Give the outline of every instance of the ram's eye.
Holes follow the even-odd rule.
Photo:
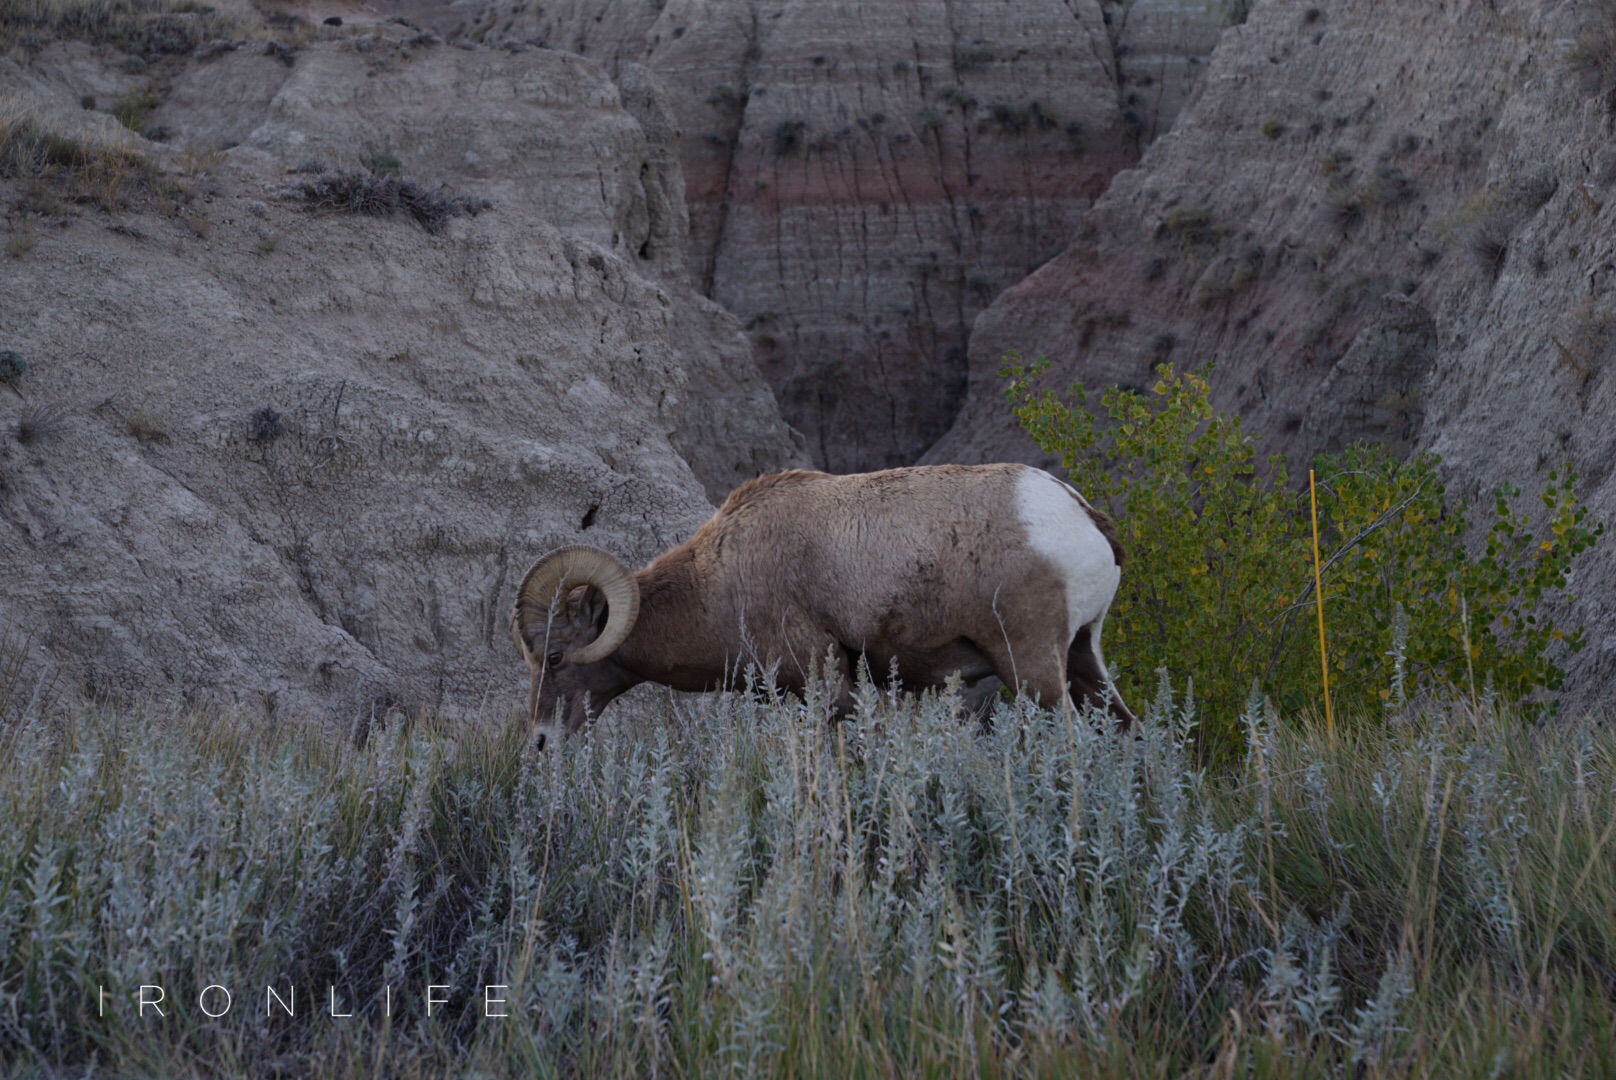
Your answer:
[[[563,659],[563,653],[559,651],[555,651],[548,654],[547,660],[550,667],[554,668],[559,666]]]

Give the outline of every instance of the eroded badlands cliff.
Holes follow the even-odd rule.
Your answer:
[[[1328,5],[1258,2],[1246,23],[1227,31],[1212,59],[1200,99],[1097,203],[1068,250],[1007,292],[978,319],[971,342],[970,398],[952,430],[927,456],[930,461],[969,461],[1040,457],[1005,413],[996,371],[1007,350],[1052,360],[1051,384],[1146,386],[1161,361],[1209,369],[1217,404],[1241,412],[1269,447],[1301,459],[1360,437],[1441,452],[1454,488],[1472,497],[1507,482],[1539,490],[1548,470],[1569,459],[1581,470],[1595,516],[1616,522],[1612,305],[1616,176],[1610,87],[1577,56],[1616,44],[1609,7],[1479,0],[1390,6],[1370,0]],[[1588,557],[1577,581],[1578,617],[1592,628],[1592,645],[1572,663],[1572,682],[1586,703],[1616,674],[1616,549],[1607,543]]]
[[[530,558],[559,543],[587,539],[639,560],[681,539],[734,482],[804,460],[753,365],[738,323],[687,286],[681,184],[657,87],[565,52],[454,51],[401,27],[379,27],[374,34],[305,43],[291,55],[255,44],[144,69],[84,45],[53,45],[0,62],[12,149],[47,131],[94,152],[55,172],[10,162],[0,188],[9,216],[0,292],[0,345],[28,365],[0,394],[0,562],[8,573],[0,604],[9,653],[26,648],[35,672],[60,671],[65,689],[124,695],[207,692],[262,710],[346,718],[395,704],[462,712],[508,707],[525,691],[505,622],[514,585]],[[363,161],[419,179],[418,191],[483,212],[421,224],[310,206],[307,194]],[[141,87],[156,88],[140,127],[166,144],[134,137],[100,111]],[[156,163],[108,183],[109,146]]]
[[[639,558],[676,539],[740,479],[813,456],[840,471],[910,461],[1039,460],[1005,413],[995,371],[1007,350],[1051,358],[1053,383],[1146,385],[1159,362],[1210,369],[1215,396],[1293,459],[1361,437],[1442,453],[1454,489],[1472,497],[1509,482],[1531,491],[1563,459],[1578,465],[1595,515],[1616,521],[1610,359],[1616,348],[1612,78],[1586,56],[1616,53],[1616,25],[1605,6],[1459,0],[1427,5],[1252,3],[1247,21],[1217,35],[1231,6],[1160,0],[1006,5],[568,0],[551,4],[307,1],[293,47],[230,41],[134,64],[111,49],[44,43],[0,61],[7,110],[138,149],[159,179],[83,190],[7,165],[0,343],[29,368],[0,387],[0,555],[12,576],[0,614],[34,655],[92,690],[221,689],[272,711],[306,707],[347,715],[386,700],[468,709],[516,695],[500,610],[521,563],[549,545],[582,537]],[[480,213],[422,225],[311,207],[306,191],[362,164]],[[1616,559],[1607,543],[1580,571],[1576,617],[1595,631],[1570,680],[1583,703],[1616,676]],[[116,111],[153,139],[136,139],[106,115]],[[442,32],[383,20],[393,9]],[[809,443],[783,424],[770,385]]]
[[[691,217],[693,273],[705,292],[744,320],[760,366],[790,422],[805,434],[817,462],[838,472],[912,463],[950,424],[966,389],[966,340],[975,317],[996,295],[1065,247],[1089,204],[1159,131],[1166,130],[1199,81],[1202,61],[1231,14],[1223,0],[741,0],[653,3],[640,0],[458,0],[379,0],[379,9],[403,11],[456,38],[561,49],[599,58],[613,70],[640,61],[663,77],[683,133],[681,152]]]

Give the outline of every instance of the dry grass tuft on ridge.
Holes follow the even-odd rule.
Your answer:
[[[71,38],[118,46],[130,52],[147,55],[187,53],[203,42],[223,38],[239,39],[260,35],[265,20],[249,0],[75,0],[6,0],[0,7],[0,48],[18,45],[35,47],[53,38]]]
[[[157,167],[140,147],[140,139],[100,118],[81,114],[54,114],[15,97],[0,96],[0,179],[23,180],[21,210],[46,214],[60,213],[63,203],[90,203],[110,212],[124,208],[132,196],[160,191],[164,183]]]

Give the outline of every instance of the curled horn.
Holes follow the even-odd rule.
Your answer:
[[[571,545],[554,550],[542,557],[529,569],[518,590],[512,620],[513,636],[526,659],[533,660],[527,642],[534,630],[545,625],[553,603],[560,613],[567,593],[573,588],[589,585],[599,588],[604,593],[608,607],[608,623],[595,641],[572,652],[568,659],[574,664],[588,664],[601,660],[617,649],[629,635],[637,619],[640,599],[638,583],[626,565],[606,551],[587,545]]]

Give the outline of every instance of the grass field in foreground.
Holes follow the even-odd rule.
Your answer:
[[[0,725],[0,1060],[23,1072],[90,1065],[121,1074],[497,1075],[514,1072],[653,1075],[1584,1076],[1616,1074],[1616,735],[1579,721],[1532,729],[1461,706],[1430,707],[1408,724],[1357,723],[1335,739],[1248,709],[1252,753],[1231,773],[1204,774],[1186,751],[1186,711],[1160,694],[1138,741],[1113,739],[1080,719],[1007,708],[988,736],[961,725],[935,702],[889,701],[866,689],[860,718],[832,728],[819,701],[765,703],[741,694],[683,701],[654,715],[612,714],[556,752],[535,753],[524,723],[468,729],[423,721],[382,732],[360,751],[304,727],[175,709],[92,710]],[[136,1012],[142,985],[166,1010]]]

